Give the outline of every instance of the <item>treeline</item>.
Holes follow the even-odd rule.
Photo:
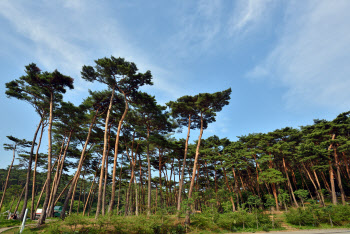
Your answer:
[[[170,213],[186,212],[186,223],[190,224],[190,214],[209,206],[223,212],[228,209],[235,211],[247,206],[264,206],[279,210],[281,205],[285,207],[303,205],[309,197],[325,207],[329,198],[335,205],[339,194],[341,204],[346,204],[346,196],[349,192],[349,112],[340,114],[334,121],[315,120],[314,124],[297,129],[285,128],[264,134],[260,133],[240,137],[235,141],[214,136],[202,140],[203,131],[215,120],[216,113],[229,104],[231,89],[210,94],[202,93],[192,96],[184,96],[163,106],[158,104],[154,96],[139,90],[143,85],[153,85],[151,72],[140,73],[136,65],[121,58],[110,57],[96,60],[94,66],[84,66],[81,73],[83,79],[105,85],[105,91],[89,91],[89,96],[78,106],[62,100],[67,88],[73,89],[73,79],[58,72],[43,72],[34,63],[26,66],[25,75],[6,84],[6,96],[28,102],[40,117],[32,142],[8,136],[10,144],[6,144],[5,149],[13,151],[13,159],[17,151],[23,162],[19,165],[10,164],[7,174],[0,178],[2,197],[0,209],[4,201],[11,202],[10,190],[19,185],[16,194],[22,193],[19,200],[23,199],[20,217],[23,217],[26,208],[31,207],[30,217],[34,219],[35,207],[44,208],[38,224],[42,224],[47,216],[53,216],[55,205],[63,205],[61,219],[65,218],[66,213],[80,212],[85,215],[94,212],[96,218],[109,214],[126,215],[152,214],[160,210]],[[43,131],[48,131],[48,145],[47,154],[39,153]],[[171,134],[183,128],[187,133],[187,139],[174,139]],[[190,131],[199,128],[198,140],[193,144],[189,143]],[[37,172],[38,166],[47,171],[46,176]],[[21,175],[17,182],[13,179],[14,174]]]

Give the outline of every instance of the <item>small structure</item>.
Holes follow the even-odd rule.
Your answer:
[[[39,219],[42,213],[42,209],[37,209],[35,215],[35,219]]]

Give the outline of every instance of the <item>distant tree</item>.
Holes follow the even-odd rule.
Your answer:
[[[189,189],[188,198],[190,200],[192,196],[193,189],[196,175],[198,158],[199,156],[199,151],[203,130],[209,125],[207,124],[215,121],[216,112],[221,111],[224,106],[229,104],[231,89],[228,89],[221,92],[217,92],[212,94],[206,93],[202,93],[195,96],[195,103],[198,114],[200,118],[200,133],[198,138],[194,161],[190,187]],[[185,223],[190,224],[190,210],[186,213]]]
[[[179,98],[175,101],[171,101],[166,104],[170,107],[172,116],[180,127],[188,126],[187,135],[185,145],[184,155],[179,184],[178,198],[177,203],[177,210],[180,211],[181,207],[181,200],[182,190],[184,179],[184,172],[186,165],[186,161],[188,149],[188,143],[190,135],[190,130],[193,129],[200,128],[200,119],[198,115],[198,110],[195,104],[196,99],[191,96],[184,96]]]
[[[4,144],[4,149],[7,150],[12,150],[13,152],[13,158],[8,170],[8,172],[3,190],[2,199],[1,197],[0,206],[0,213],[1,211],[1,210],[5,196],[11,171],[15,158],[16,149],[18,151],[17,146],[22,152],[23,148],[28,147],[33,143],[23,139],[21,140],[12,136],[7,136],[8,139],[14,142],[12,143],[14,144]]]
[[[135,109],[141,116],[141,122],[144,124],[146,133],[147,149],[148,176],[148,202],[147,207],[148,209],[147,214],[150,215],[151,205],[151,164],[149,147],[150,143],[149,141],[152,132],[157,134],[164,133],[171,131],[171,124],[168,120],[168,116],[164,112],[166,108],[165,106],[157,105],[155,97],[150,95],[146,93],[139,92],[136,97]]]

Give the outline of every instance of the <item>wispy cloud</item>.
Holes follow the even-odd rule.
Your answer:
[[[36,62],[41,64],[43,70],[49,70],[58,69],[66,74],[75,77],[75,89],[72,95],[76,94],[76,92],[84,92],[92,86],[81,80],[80,75],[81,66],[85,64],[93,65],[93,60],[102,57],[109,57],[110,55],[124,57],[128,60],[136,63],[141,71],[151,70],[154,76],[155,85],[151,90],[173,94],[176,84],[169,86],[171,82],[167,76],[170,73],[164,68],[160,68],[155,61],[151,59],[143,49],[137,46],[133,45],[130,34],[123,24],[122,26],[114,16],[115,13],[107,3],[93,0],[85,1],[78,0],[74,1],[68,1],[64,0],[56,1],[39,1],[35,4],[22,1],[16,1],[4,0],[0,2],[0,17],[5,18],[17,34],[7,37],[23,38],[17,41],[12,41],[21,51],[26,53]],[[157,77],[162,76],[161,80]]]
[[[247,75],[249,77],[270,79],[270,81],[283,86],[288,89],[283,98],[286,102],[287,108],[294,109],[302,109],[308,107],[328,107],[333,109],[342,110],[349,108],[350,96],[350,81],[349,77],[350,71],[350,34],[349,30],[350,26],[350,16],[348,13],[350,9],[350,1],[312,1],[307,4],[303,2],[295,2],[289,5],[286,17],[286,22],[285,29],[278,43],[266,59],[250,71]]]
[[[228,32],[230,36],[241,34],[250,30],[262,24],[267,17],[269,13],[274,8],[276,1],[270,0],[240,0],[236,2],[234,7],[230,18],[228,22]]]
[[[207,52],[220,32],[222,27],[221,18],[223,8],[221,0],[203,1],[194,2],[186,2],[183,6],[178,8],[178,14],[177,25],[178,29],[176,33],[172,35],[164,45],[163,50],[169,50],[180,58],[192,58],[200,56],[203,53]],[[187,12],[191,10],[190,14]]]

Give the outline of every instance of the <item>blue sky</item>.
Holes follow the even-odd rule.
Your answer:
[[[2,111],[0,125],[0,144],[8,143],[6,136],[10,135],[31,140],[39,120],[31,106],[14,99],[7,98],[5,94],[5,83],[24,75],[24,66],[32,62],[36,63],[42,70],[52,71],[56,69],[75,79],[75,89],[65,94],[65,100],[78,104],[86,97],[88,89],[101,89],[95,84],[88,83],[79,78],[82,65],[93,65],[94,60],[103,57],[123,57],[136,63],[141,71],[152,70],[154,86],[142,89],[156,96],[157,101],[162,104],[185,95],[193,95],[204,92],[216,92],[232,87],[231,104],[218,114],[217,121],[204,131],[204,139],[214,134],[234,140],[238,136],[256,132],[267,132],[288,126],[295,127],[312,123],[315,118],[332,120],[340,113],[349,110],[350,92],[350,1],[345,0],[331,1],[280,1],[276,0],[196,1],[131,1],[57,0],[19,1],[0,0],[0,83],[0,105]],[[0,169],[10,164],[12,154],[0,147]],[[193,132],[190,140],[197,140],[197,132]]]

